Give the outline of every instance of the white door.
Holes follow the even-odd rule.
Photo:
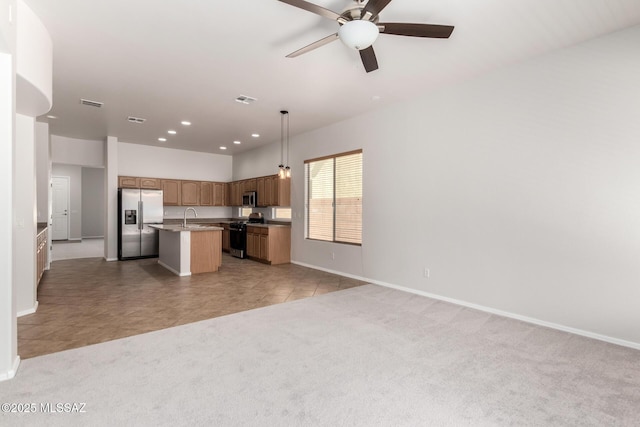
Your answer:
[[[65,176],[52,177],[52,231],[51,240],[67,240],[69,236],[68,234],[69,228],[69,184],[70,178]]]

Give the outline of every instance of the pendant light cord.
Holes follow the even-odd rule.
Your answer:
[[[286,167],[289,167],[289,129],[290,131],[289,124],[290,122],[288,112],[287,114],[287,123],[286,142]]]

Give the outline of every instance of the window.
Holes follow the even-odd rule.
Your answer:
[[[306,201],[306,219],[307,223],[306,238],[310,239],[361,245],[362,241],[362,150],[356,151],[305,161]]]
[[[291,220],[291,208],[285,208],[275,207],[277,208],[273,208],[272,214],[272,218],[275,219],[280,219]]]

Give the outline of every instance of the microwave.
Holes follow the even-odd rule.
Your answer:
[[[242,198],[242,207],[254,207],[256,206],[257,198],[257,193],[254,191],[250,191],[252,192],[247,192],[243,193]]]

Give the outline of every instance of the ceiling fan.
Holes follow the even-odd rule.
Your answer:
[[[454,28],[453,26],[442,25],[407,23],[379,23],[379,14],[392,0],[354,0],[355,4],[347,7],[340,14],[304,0],[279,0],[279,1],[336,21],[340,26],[338,32],[321,39],[289,54],[287,58],[293,58],[327,44],[339,38],[344,44],[359,51],[362,62],[367,73],[378,69],[378,63],[372,45],[380,33],[406,36],[430,38],[449,38]]]

